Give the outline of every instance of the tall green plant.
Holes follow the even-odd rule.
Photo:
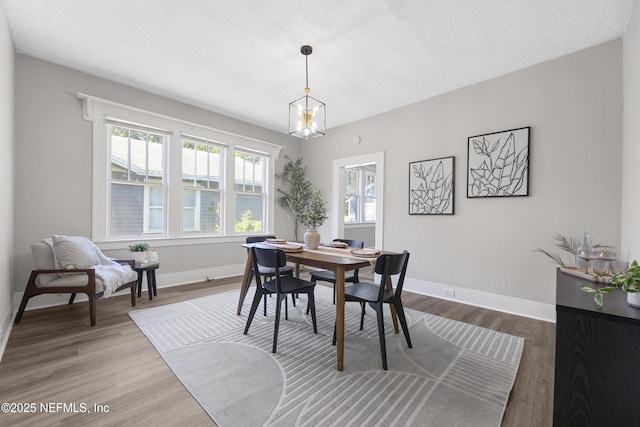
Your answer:
[[[327,214],[328,210],[319,190],[313,190],[311,198],[308,205],[306,206],[303,224],[307,225],[310,229],[315,230],[319,226],[321,226],[328,217]]]
[[[283,208],[288,211],[289,217],[293,220],[295,241],[298,241],[298,226],[305,223],[306,210],[312,196],[312,191],[311,184],[307,178],[307,168],[302,164],[303,159],[299,158],[294,161],[288,156],[285,156],[286,162],[281,174],[276,175],[282,182],[282,187],[276,190],[279,194],[278,201]]]

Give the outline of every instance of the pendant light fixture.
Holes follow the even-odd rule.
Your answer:
[[[326,107],[324,103],[310,96],[310,91],[308,81],[308,57],[312,52],[312,46],[305,45],[301,47],[301,54],[305,56],[305,73],[306,79],[305,94],[289,104],[289,134],[300,138],[309,139],[325,135],[326,131]]]

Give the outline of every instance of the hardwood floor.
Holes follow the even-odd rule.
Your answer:
[[[112,425],[215,426],[212,420],[176,378],[156,351],[126,314],[132,309],[127,295],[98,300],[97,325],[90,328],[87,302],[25,312],[20,324],[14,325],[0,367],[0,401],[21,405],[34,403],[36,407],[32,413],[0,413],[0,425],[23,426],[93,426]],[[504,418],[503,426],[552,426],[555,335],[555,324],[530,319],[406,292],[402,295],[405,306],[445,317],[520,336],[526,339],[522,361]],[[149,302],[146,292],[139,298],[136,310],[178,302],[239,288],[240,277],[159,289],[157,298]]]

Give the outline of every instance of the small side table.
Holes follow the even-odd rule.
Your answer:
[[[144,272],[148,273],[147,274],[147,283],[149,296],[149,300],[153,300],[153,296],[157,296],[156,277],[155,273],[158,268],[160,264],[157,262],[150,263],[135,263],[135,269],[138,275],[137,284],[137,296],[140,297],[141,295],[141,290]]]

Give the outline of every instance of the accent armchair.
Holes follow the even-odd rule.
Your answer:
[[[83,293],[88,296],[91,327],[96,325],[96,302],[101,297],[108,297],[113,293],[123,289],[130,288],[132,306],[136,306],[136,295],[137,275],[134,260],[113,260],[107,257],[86,237],[55,235],[38,243],[32,244],[31,249],[35,268],[31,273],[18,311],[16,316],[15,323],[19,323],[24,313],[28,300],[35,296],[48,293],[71,293],[69,304],[72,304],[77,293]]]

